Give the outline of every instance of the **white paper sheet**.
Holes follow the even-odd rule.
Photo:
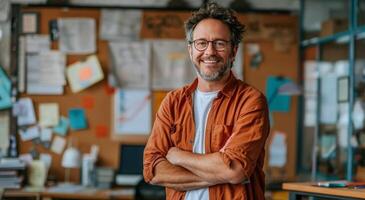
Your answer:
[[[59,47],[61,51],[70,54],[88,54],[96,52],[96,27],[95,20],[91,18],[62,18],[58,19],[59,39]]]
[[[4,155],[7,150],[9,146],[9,135],[10,131],[9,122],[10,124],[9,116],[8,112],[1,112],[0,115],[0,150],[2,155]]]
[[[0,65],[4,67],[6,69],[10,69],[10,44],[11,39],[10,26],[10,22],[6,21],[8,22],[0,22],[0,47],[1,51],[0,56]]]
[[[36,121],[34,109],[33,104],[31,98],[20,98],[13,106],[13,115],[16,116],[17,116],[17,122],[18,126],[29,125],[36,123]]]
[[[119,40],[117,41],[123,40],[128,41],[135,40],[139,40],[140,30],[141,30],[142,10],[124,10],[106,9],[102,9],[101,14],[101,19],[100,38],[106,40]]]
[[[275,131],[269,148],[269,166],[274,167],[284,167],[286,163],[287,157],[287,146],[286,137],[285,133]]]
[[[55,126],[58,124],[59,120],[59,107],[57,103],[43,103],[39,104],[39,123],[41,127],[46,127]]]
[[[27,141],[35,139],[39,137],[40,137],[40,130],[38,126],[33,126],[31,127],[30,127],[24,130],[20,129],[19,131],[20,137],[22,141]]]
[[[337,77],[335,73],[329,73],[325,75],[322,75],[321,80],[321,90],[320,94],[321,96],[320,100],[321,98],[320,122],[324,124],[336,124],[337,120],[337,105],[338,107],[337,100]]]
[[[50,154],[42,153],[41,152],[40,157],[39,159],[43,161],[45,164],[47,169],[49,169],[52,163],[52,156]]]
[[[66,58],[64,54],[58,51],[51,51],[47,52],[42,52],[38,54],[27,54],[27,87],[32,87],[33,85],[54,86],[62,86],[66,84],[65,75],[65,68]]]
[[[41,128],[40,131],[40,139],[42,142],[46,142],[51,141],[52,137],[52,129],[50,128]]]
[[[117,87],[130,88],[139,88],[148,89],[150,84],[150,64],[151,46],[149,42],[110,42],[109,46],[112,63],[112,72],[117,80]]]
[[[189,83],[194,79],[196,75],[189,57],[186,42],[182,40],[165,40],[161,41],[152,41],[152,88],[157,90],[172,89],[180,87]]]
[[[114,95],[114,104],[113,108],[114,116],[114,130],[115,134],[122,135],[130,134],[134,135],[147,134],[151,131],[151,92],[148,90],[144,90],[118,89]]]
[[[56,152],[54,153],[60,154],[62,153],[64,149],[66,144],[66,140],[62,137],[58,136],[55,136],[52,143],[51,147],[51,151]]]
[[[27,35],[26,38],[26,52],[29,53],[37,53],[46,51],[50,51],[50,47],[51,47],[50,43],[50,39],[49,35]]]
[[[10,0],[0,0],[0,22],[2,22],[7,21],[9,17],[10,5]]]
[[[18,61],[18,88],[19,92],[24,92],[26,88],[25,89],[26,81],[26,59],[25,55],[26,47],[25,36],[20,36],[19,38]]]
[[[73,93],[79,92],[102,80],[104,77],[98,58],[94,55],[87,57],[86,61],[84,62],[77,62],[67,67],[67,77],[68,81],[70,84],[71,89]]]

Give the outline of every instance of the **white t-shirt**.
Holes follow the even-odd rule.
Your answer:
[[[202,92],[197,89],[194,93],[194,103],[193,101],[194,109],[195,132],[195,137],[193,147],[193,153],[205,154],[205,130],[207,118],[211,107],[212,102],[218,93],[217,91],[213,92]],[[209,188],[201,188],[203,189],[192,190],[186,192],[185,200],[209,200]]]

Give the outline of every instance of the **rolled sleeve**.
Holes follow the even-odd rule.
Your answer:
[[[153,126],[152,131],[145,148],[144,153],[143,173],[145,181],[149,182],[153,179],[154,175],[154,169],[157,164],[166,159],[165,157],[168,151],[171,146],[170,132],[171,126],[171,116],[169,110],[169,93],[163,100],[159,109],[156,115],[156,119]]]
[[[265,143],[269,133],[269,126],[268,111],[266,102],[265,97],[261,96],[257,99],[254,99],[245,105],[242,110],[241,114],[238,119],[234,125],[233,129],[232,134],[224,146],[220,151],[222,155],[223,161],[227,166],[231,165],[232,160],[237,160],[241,165],[243,169],[243,173],[248,177],[250,177],[256,167],[257,161],[260,155],[264,155],[264,149]]]

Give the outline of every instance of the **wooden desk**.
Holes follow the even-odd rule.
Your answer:
[[[283,189],[289,191],[290,193],[290,200],[295,200],[300,199],[305,196],[320,197],[328,199],[345,199],[349,200],[360,199],[365,199],[365,189],[361,189],[339,188],[329,188],[314,186],[314,183],[310,183],[306,182],[307,183],[284,183],[283,185]]]
[[[47,190],[40,192],[35,192],[27,191],[24,189],[8,189],[4,191],[3,197],[16,199],[21,198],[33,198],[37,200],[48,199],[56,198],[57,199],[76,199],[99,200],[133,200],[135,195],[130,192],[130,189],[121,189],[103,190],[95,189],[87,190],[75,193],[57,192],[48,192]]]

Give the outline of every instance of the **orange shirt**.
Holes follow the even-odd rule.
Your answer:
[[[250,184],[222,184],[209,187],[209,194],[210,200],[239,200],[246,199],[259,200],[264,199],[265,176],[263,170],[265,150],[264,151],[265,143],[269,133],[269,127],[268,107],[264,95],[256,89],[237,79],[231,74],[228,82],[213,101],[207,120],[205,134],[205,153],[221,152],[225,164],[229,165],[233,159],[239,161],[243,169],[242,173],[249,177]],[[193,107],[193,92],[197,89],[198,80],[196,79],[192,84],[170,92],[164,99],[157,113],[151,135],[145,148],[144,157],[144,177],[148,183],[153,177],[153,169],[161,161],[166,160],[165,156],[170,148],[175,146],[183,150],[192,152],[192,148],[194,140],[195,130]],[[167,199],[180,200],[185,198],[185,192],[176,191],[170,188],[166,188],[166,193]]]

